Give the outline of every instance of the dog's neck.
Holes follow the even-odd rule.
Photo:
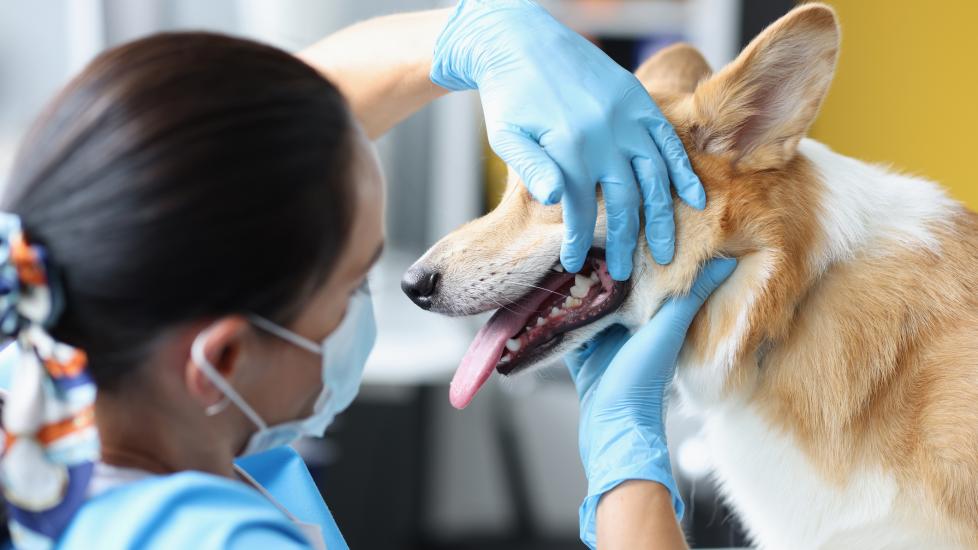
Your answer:
[[[819,276],[833,265],[850,261],[862,254],[872,254],[880,244],[895,241],[909,247],[923,247],[940,254],[940,243],[934,230],[942,226],[947,227],[949,210],[957,210],[958,204],[949,199],[940,187],[928,181],[903,175],[841,155],[812,140],[805,140],[799,145],[800,153],[811,162],[818,174],[823,193],[816,213],[824,243],[815,253],[813,268]]]
[[[742,257],[737,271],[710,301],[690,333],[692,345],[687,345],[681,357],[680,389],[694,406],[705,407],[730,396],[749,397],[758,387],[761,369],[770,361],[784,361],[789,348],[807,348],[819,356],[806,358],[814,365],[798,365],[802,369],[816,366],[818,360],[836,363],[860,360],[845,350],[828,348],[849,335],[857,345],[859,336],[874,332],[861,325],[879,322],[869,310],[866,318],[830,319],[816,327],[806,325],[812,312],[822,309],[821,315],[838,315],[825,293],[852,292],[852,300],[889,300],[891,295],[865,296],[862,290],[867,278],[885,277],[888,265],[898,270],[908,254],[941,254],[941,233],[947,230],[951,213],[961,209],[937,186],[927,181],[899,175],[836,153],[815,141],[803,140],[798,153],[813,174],[813,204],[806,205],[796,218],[785,216],[786,234],[793,231],[810,237],[783,240]],[[833,341],[824,343],[826,350],[811,348],[812,331],[829,330],[830,325],[846,334],[819,334]]]

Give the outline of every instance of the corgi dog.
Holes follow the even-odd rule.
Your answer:
[[[611,280],[600,250],[593,250],[580,274],[563,273],[557,261],[563,233],[560,206],[539,205],[512,174],[499,207],[443,238],[410,268],[402,285],[418,305],[446,315],[468,315],[498,309],[475,338],[452,383],[450,399],[458,408],[466,405],[493,371],[508,375],[553,362],[616,322],[635,329],[650,319],[667,297],[687,293],[701,265],[715,255],[738,258],[736,270],[702,307],[689,330],[678,362],[675,388],[683,406],[702,417],[720,491],[739,516],[757,547],[775,549],[840,548],[978,548],[978,216],[947,196],[938,185],[843,156],[805,137],[832,82],[841,36],[834,10],[822,4],[803,4],[767,28],[732,62],[715,74],[694,48],[679,44],[658,52],[635,73],[676,129],[707,192],[707,208],[699,212],[675,200],[677,252],[670,265],[656,265],[641,238],[629,282]],[[601,206],[594,243],[606,238]]]

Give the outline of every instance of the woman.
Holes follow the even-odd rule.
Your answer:
[[[685,200],[701,208],[706,198],[674,133],[632,77],[530,2],[464,0],[457,9],[389,17],[348,28],[296,57],[257,43],[208,34],[163,34],[103,53],[61,92],[34,126],[22,146],[0,215],[0,331],[17,340],[10,391],[3,415],[7,435],[0,467],[15,543],[22,548],[345,548],[345,543],[300,459],[284,445],[303,435],[317,436],[354,398],[374,336],[373,312],[364,277],[383,247],[383,180],[370,140],[449,89],[479,88],[493,146],[521,175],[535,197],[548,203],[562,201],[568,234],[560,256],[568,270],[580,269],[594,225],[595,181],[600,182],[610,215],[608,258],[617,279],[629,276],[642,196],[672,183]],[[568,360],[582,398],[581,445],[591,489],[582,509],[582,536],[591,546],[684,545],[675,517],[682,509],[670,472],[661,421],[663,399],[687,325],[706,296],[732,270],[729,264],[710,263],[690,295],[672,302],[634,337],[615,329]],[[672,254],[671,206],[646,204],[647,233],[657,260],[668,262]]]

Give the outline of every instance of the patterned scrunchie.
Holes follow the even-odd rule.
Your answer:
[[[0,333],[15,340],[18,348],[8,396],[3,406],[0,439],[0,484],[8,507],[10,531],[16,548],[51,548],[86,498],[86,489],[99,453],[98,437],[94,421],[95,386],[86,369],[87,360],[84,352],[54,340],[48,332],[63,309],[63,296],[50,260],[42,246],[28,244],[18,216],[0,212]]]

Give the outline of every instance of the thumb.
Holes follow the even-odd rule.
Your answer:
[[[628,340],[630,336],[628,329],[621,325],[616,324],[607,328],[581,347],[565,356],[565,362],[577,389],[579,397],[583,399],[586,394],[602,376],[615,356]]]
[[[491,132],[489,136],[490,145],[499,157],[519,175],[530,193],[537,201],[545,205],[557,204],[562,198],[564,186],[563,176],[558,166],[536,141],[517,129],[502,128]]]
[[[701,270],[691,290],[690,295],[695,294],[701,305],[712,293],[721,284],[732,274],[737,265],[737,261],[732,258],[713,258]]]
[[[736,267],[737,261],[731,258],[713,258],[700,271],[688,294],[670,299],[663,306],[656,317],[676,317],[688,325],[709,296],[729,277]]]

